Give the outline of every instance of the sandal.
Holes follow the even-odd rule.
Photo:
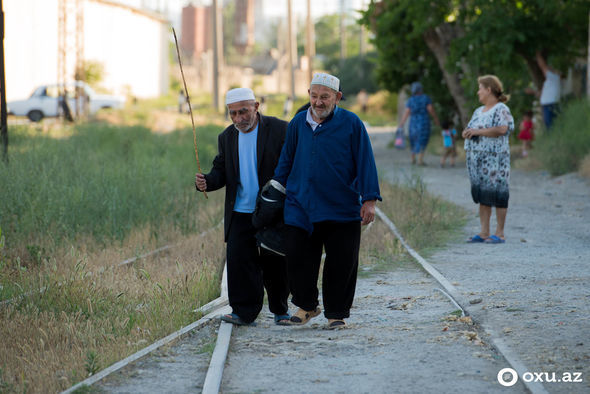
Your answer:
[[[307,323],[312,318],[317,316],[321,313],[321,309],[317,306],[314,311],[306,311],[300,308],[297,311],[290,319],[290,325],[303,325]]]
[[[290,325],[290,319],[291,317],[288,312],[287,313],[282,315],[276,314],[274,316],[274,320],[276,325]]]
[[[491,235],[488,239],[485,240],[485,243],[488,244],[498,244],[505,243],[505,240],[495,235]]]
[[[469,238],[468,237],[467,243],[482,243],[486,241],[487,240],[483,238],[478,234],[477,234],[473,236]]]
[[[344,320],[338,319],[330,319],[328,326],[328,329],[332,330],[337,329],[345,328],[346,323],[345,322]]]

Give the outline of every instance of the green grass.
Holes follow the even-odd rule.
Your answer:
[[[533,157],[541,161],[544,167],[553,175],[559,175],[578,170],[581,163],[585,156],[590,153],[590,102],[587,100],[579,100],[570,102],[564,106],[560,115],[556,118],[553,126],[550,132],[545,132],[536,139],[532,153]]]
[[[20,256],[35,261],[42,260],[45,244],[55,245],[66,239],[89,235],[103,243],[126,238],[132,228],[153,224],[154,237],[163,222],[173,225],[185,232],[195,231],[194,217],[201,201],[193,186],[196,169],[191,130],[186,129],[163,135],[157,135],[142,127],[115,127],[102,124],[91,124],[78,127],[70,137],[58,139],[39,134],[26,127],[11,128],[9,163],[0,162],[0,223],[7,248],[27,248],[30,256]],[[199,127],[200,160],[208,166],[216,152],[217,127]]]
[[[163,134],[156,134],[141,126],[110,126],[98,122],[40,132],[40,127],[10,127],[9,162],[0,164],[0,300],[13,300],[0,308],[0,391],[28,391],[28,387],[59,391],[199,318],[193,310],[218,295],[223,254],[221,228],[201,239],[196,235],[221,221],[222,197],[212,192],[208,200],[194,190],[194,175],[196,168],[191,128],[186,128]],[[200,126],[198,131],[200,159],[206,172],[217,150],[218,126]],[[118,267],[117,262],[164,243],[175,243],[175,248],[162,256],[142,260],[124,267]]]

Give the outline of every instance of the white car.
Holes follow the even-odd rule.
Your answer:
[[[17,116],[27,116],[32,122],[39,122],[45,117],[55,117],[64,112],[60,105],[60,85],[44,85],[36,88],[32,94],[28,99],[9,102],[7,103],[8,113]],[[83,82],[78,81],[74,84],[67,85],[68,102],[71,112],[75,114],[78,108],[82,108],[83,98],[79,98],[79,106],[76,106],[75,91],[75,87],[81,88],[84,96],[88,98],[88,110],[92,114],[103,108],[123,108],[125,103],[125,98],[116,96],[104,95],[97,94],[90,86]]]

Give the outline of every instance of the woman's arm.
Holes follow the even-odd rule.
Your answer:
[[[481,136],[494,138],[506,135],[509,126],[505,125],[503,126],[498,126],[489,128],[477,129],[465,129],[462,133],[463,138],[467,138],[470,139],[474,136]]]
[[[402,120],[400,122],[399,127],[403,127],[407,119],[410,115],[411,111],[410,112],[410,108],[406,107],[406,108],[402,117]]]

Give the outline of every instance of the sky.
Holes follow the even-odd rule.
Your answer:
[[[186,0],[116,0],[119,2],[139,8],[148,8],[154,10],[158,10],[168,16],[173,22],[177,20],[182,8],[192,1]],[[355,9],[365,8],[370,0],[325,0],[319,1],[315,0],[311,2],[312,4],[312,16],[316,18],[326,14],[331,14],[339,12],[342,2],[344,7],[351,15]],[[262,10],[266,17],[275,17],[286,16],[287,12],[287,0],[255,0],[262,3]],[[295,15],[301,18],[305,16],[307,12],[307,1],[303,0],[292,0],[293,11]],[[192,3],[196,5],[209,5],[212,0],[193,0]]]
[[[318,17],[325,14],[332,14],[337,13],[340,11],[342,0],[326,0],[318,1],[314,0],[311,3],[313,17]],[[287,0],[263,0],[263,10],[267,16],[282,16],[287,14]],[[352,12],[356,9],[367,8],[362,4],[367,4],[369,1],[361,0],[344,0],[344,7],[347,12]],[[293,11],[296,15],[303,16],[307,15],[307,1],[301,0],[292,0]]]

